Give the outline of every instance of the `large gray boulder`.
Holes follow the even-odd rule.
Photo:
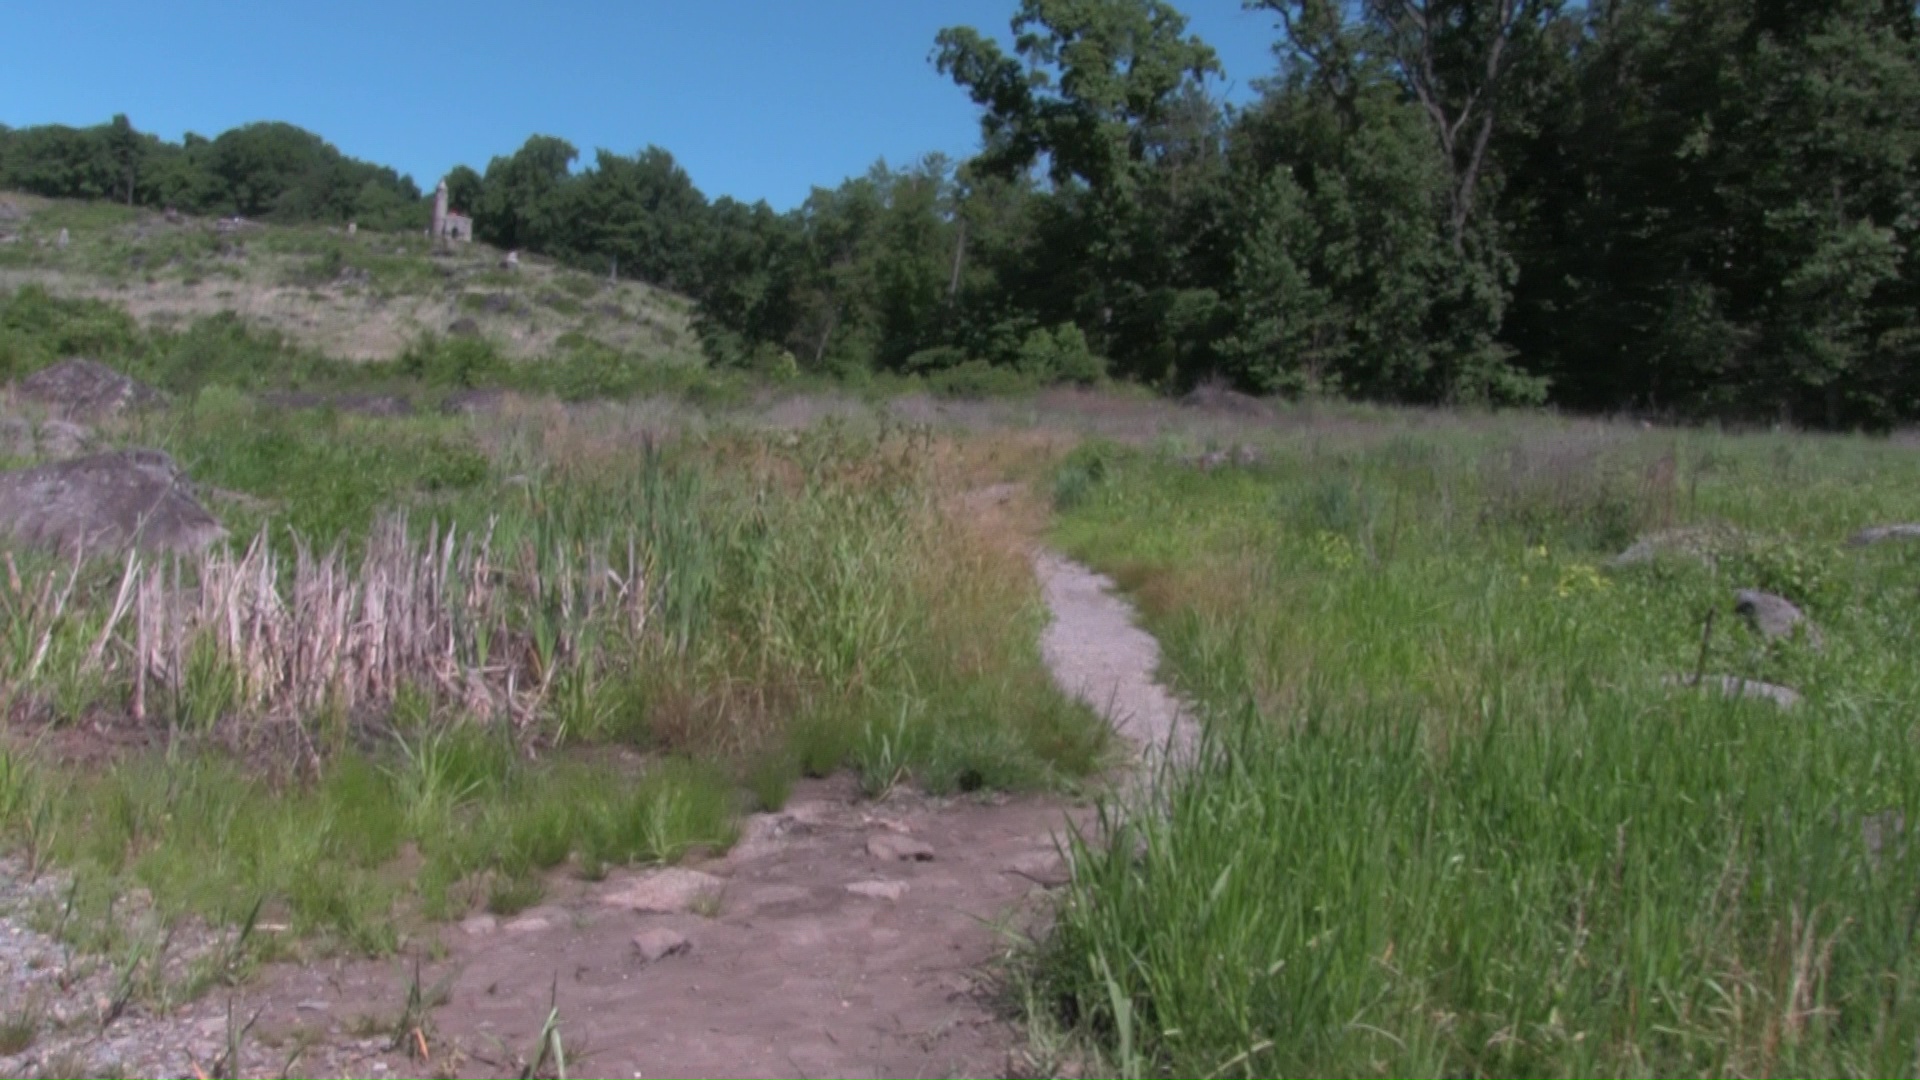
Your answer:
[[[1735,592],[1735,611],[1746,619],[1756,632],[1769,641],[1792,637],[1798,629],[1803,627],[1809,641],[1817,645],[1820,641],[1820,634],[1799,608],[1790,601],[1778,595],[1755,589],[1742,589]]]
[[[130,544],[149,551],[192,553],[226,536],[225,528],[195,500],[188,482],[167,453],[148,449],[127,449],[0,473],[0,534],[24,545],[72,551],[122,548]]]
[[[95,422],[126,411],[160,405],[165,399],[159,391],[96,361],[78,358],[65,360],[31,374],[17,384],[19,398],[41,405],[51,413],[73,420]]]

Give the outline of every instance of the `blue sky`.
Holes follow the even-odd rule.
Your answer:
[[[91,125],[124,110],[138,129],[176,140],[187,130],[208,136],[252,120],[285,120],[315,131],[352,156],[394,166],[428,188],[455,163],[480,167],[537,132],[566,138],[589,160],[597,146],[629,154],[652,142],[671,150],[704,192],[792,207],[815,185],[831,186],[880,159],[904,165],[935,149],[958,159],[977,148],[977,113],[965,94],[935,72],[928,58],[938,28],[965,23],[1004,38],[1017,0],[471,0],[460,3],[391,0],[0,0],[6,58],[0,65],[0,123]],[[1218,50],[1230,78],[1216,89],[1243,100],[1252,81],[1272,71],[1270,17],[1241,11],[1239,0],[1176,0],[1197,32]]]

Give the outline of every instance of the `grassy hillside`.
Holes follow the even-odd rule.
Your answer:
[[[232,311],[258,330],[279,332],[300,346],[343,360],[389,360],[425,334],[457,334],[481,337],[510,359],[541,358],[588,342],[661,363],[693,363],[700,352],[690,328],[692,301],[643,284],[581,273],[523,254],[517,271],[502,269],[503,253],[481,244],[455,245],[441,252],[423,235],[362,232],[349,237],[341,227],[248,225],[225,230],[212,219],[178,218],[107,203],[71,202],[0,193],[0,293],[37,284],[59,298],[104,300],[124,309],[150,330],[178,329],[206,316]],[[63,228],[70,240],[64,249],[57,242]]]

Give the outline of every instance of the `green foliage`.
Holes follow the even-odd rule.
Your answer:
[[[1017,366],[1022,373],[1042,383],[1070,383],[1090,386],[1105,379],[1106,361],[1092,352],[1082,331],[1072,323],[1063,323],[1049,330],[1036,328],[1021,344]]]
[[[489,341],[479,338],[443,338],[429,334],[415,340],[397,360],[396,367],[399,373],[421,381],[430,386],[468,389],[499,384],[508,370],[508,362]]]
[[[210,141],[189,133],[179,145],[137,132],[123,114],[106,124],[81,130],[57,125],[0,130],[0,187],[58,198],[102,198],[154,208],[170,206],[198,214],[233,214],[282,221],[358,221],[365,227],[388,229],[418,228],[426,221],[417,186],[391,169],[345,157],[319,137],[287,123],[254,123],[230,130]]]
[[[1868,824],[1913,815],[1917,756],[1902,733],[1920,686],[1901,646],[1913,629],[1913,552],[1838,547],[1851,523],[1916,516],[1911,453],[1866,439],[1794,440],[1697,432],[1636,439],[1626,430],[1467,420],[1391,437],[1333,427],[1276,433],[1264,468],[1195,480],[1185,467],[1138,452],[1112,459],[1098,496],[1072,505],[1060,538],[1137,590],[1175,685],[1200,705],[1212,748],[1193,771],[1163,778],[1164,812],[1114,807],[1073,846],[1074,876],[1036,961],[1041,1003],[1143,1075],[1873,1073],[1905,1070],[1920,1016],[1906,990],[1920,974],[1911,951],[1913,847],[1875,844]],[[1663,680],[1702,663],[1701,620],[1710,609],[1730,620],[1733,589],[1760,586],[1795,597],[1821,626],[1824,647],[1768,646],[1726,624],[1707,642],[1706,669],[1792,685],[1807,697],[1791,715],[1768,703],[1678,691]],[[1640,463],[1669,461],[1692,505],[1678,524],[1726,523],[1757,538],[1712,562],[1682,558],[1631,573],[1603,571],[1593,549],[1618,513],[1657,522],[1670,492],[1644,482]]]

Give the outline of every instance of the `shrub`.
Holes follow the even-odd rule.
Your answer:
[[[959,398],[980,398],[1021,393],[1032,389],[1036,383],[1032,377],[1021,371],[1006,367],[995,366],[978,359],[967,361],[930,377],[928,383],[933,392],[940,396]]]
[[[489,341],[471,338],[444,339],[428,335],[415,341],[400,358],[397,366],[400,373],[435,386],[466,388],[475,388],[500,383],[509,373],[509,363]]]
[[[1079,327],[1071,323],[1061,323],[1051,329],[1036,329],[1029,333],[1020,346],[1017,365],[1021,371],[1037,381],[1048,383],[1063,382],[1090,385],[1102,381],[1106,376],[1106,360],[1094,354]]]

